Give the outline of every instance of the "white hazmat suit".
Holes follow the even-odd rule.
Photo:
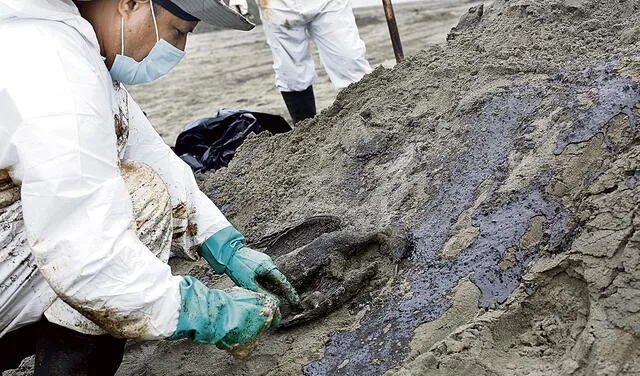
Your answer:
[[[273,56],[273,65],[276,77],[276,85],[281,92],[303,91],[311,86],[317,77],[314,66],[310,48],[310,39],[316,44],[322,64],[326,70],[335,88],[339,90],[359,80],[372,70],[365,57],[366,51],[364,42],[360,39],[358,30],[349,0],[256,0],[260,9],[260,15],[267,41],[271,48]]]
[[[0,336],[39,319],[45,312],[50,321],[84,333],[97,334],[105,332],[56,297],[71,303],[115,336],[144,339],[164,339],[176,331],[181,300],[179,286],[181,281],[159,257],[166,260],[169,250],[187,258],[196,259],[199,245],[213,234],[230,225],[215,205],[199,190],[189,167],[176,156],[155,131],[138,106],[121,85],[113,82],[101,56],[96,36],[90,24],[80,16],[71,0],[0,0],[0,45],[7,57],[0,59]],[[157,248],[150,250],[141,239],[140,218],[147,218],[153,226],[166,227],[166,218],[149,213],[134,214],[136,199],[131,187],[137,180],[159,182],[156,178],[140,178],[149,172],[158,176],[167,187],[157,192],[158,207],[162,208],[163,192],[169,192],[172,237],[155,236]]]

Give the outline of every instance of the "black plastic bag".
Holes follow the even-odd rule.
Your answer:
[[[222,109],[215,116],[197,120],[186,126],[178,136],[173,151],[191,167],[194,172],[202,172],[212,169],[216,170],[227,166],[235,154],[236,149],[241,145],[250,133],[258,134],[266,130],[274,134],[290,131],[291,127],[281,116],[244,110],[236,110]]]

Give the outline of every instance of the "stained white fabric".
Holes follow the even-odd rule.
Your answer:
[[[202,243],[214,233],[231,225],[213,202],[203,193],[199,190],[191,168],[180,159],[166,144],[152,126],[138,105],[131,102],[128,107],[129,122],[130,126],[127,141],[123,155],[125,159],[140,161],[153,168],[159,175],[165,183],[170,195],[173,211],[173,237],[171,251],[176,255],[183,258],[194,260],[199,258],[197,251]]]
[[[0,121],[2,136],[13,133],[0,146],[0,169],[7,172],[13,188],[5,190],[14,197],[18,187],[21,199],[0,209],[0,335],[39,319],[57,296],[112,335],[129,338],[158,339],[172,335],[176,327],[180,302],[179,285],[181,278],[172,276],[170,269],[145,245],[136,232],[131,198],[120,170],[120,162],[124,157],[147,164],[161,177],[170,196],[173,228],[184,232],[173,233],[173,250],[194,259],[199,244],[212,234],[230,225],[217,208],[199,190],[189,168],[165,145],[123,87],[111,81],[91,25],[82,18],[70,0],[0,0],[0,44],[5,52],[0,62],[0,108],[14,107],[13,125]]]
[[[19,199],[19,188],[12,183],[7,172],[0,170],[0,337],[7,331],[38,320],[44,311],[56,299],[56,294],[49,286],[38,270],[27,243],[22,214],[22,208]],[[4,124],[0,123],[0,127],[4,127]]]
[[[126,185],[131,200],[134,220],[131,226],[141,241],[159,259],[164,262],[168,261],[171,248],[172,232],[172,211],[169,193],[164,182],[154,170],[143,163],[123,159],[120,163],[121,173]],[[58,297],[45,312],[48,321],[77,331],[85,334],[96,335],[107,334],[104,330],[67,304]]]
[[[359,80],[372,70],[365,57],[366,51],[364,42],[360,39],[358,30],[349,0],[270,0],[268,1],[257,1],[260,9],[260,15],[267,41],[272,51],[276,86],[282,91],[302,91],[314,83],[317,77],[310,48],[310,41],[314,42],[318,49],[321,62],[328,74],[334,87],[339,90]]]

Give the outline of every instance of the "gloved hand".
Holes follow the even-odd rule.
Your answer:
[[[276,301],[272,298],[263,294],[240,289],[227,292],[209,289],[195,278],[186,275],[180,285],[180,292],[182,300],[176,331],[168,340],[188,338],[196,342],[215,344],[221,348],[230,349],[236,345],[241,345],[255,339],[272,325],[277,325],[279,321],[279,314]]]
[[[198,251],[218,274],[225,273],[239,286],[254,291],[274,295],[289,302],[294,307],[299,307],[300,299],[297,293],[269,256],[246,247],[244,243],[244,238],[234,227],[227,227],[217,232],[204,242]]]
[[[240,13],[241,15],[246,16],[247,16],[249,12],[248,9],[248,5],[247,0],[230,0],[229,2],[229,6]]]

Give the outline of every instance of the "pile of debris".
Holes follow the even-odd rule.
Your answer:
[[[227,168],[200,176],[200,185],[249,239],[287,266],[310,308],[326,307],[267,337],[249,360],[238,360],[214,348],[185,342],[132,344],[119,374],[298,375],[393,375],[640,374],[640,193],[640,128],[640,0],[498,0],[490,5],[474,7],[449,36],[447,45],[424,50],[390,70],[380,67],[360,82],[342,91],[333,106],[284,135],[249,137]],[[205,266],[174,263],[175,271],[198,275],[217,287],[229,286],[228,282],[209,275]]]

